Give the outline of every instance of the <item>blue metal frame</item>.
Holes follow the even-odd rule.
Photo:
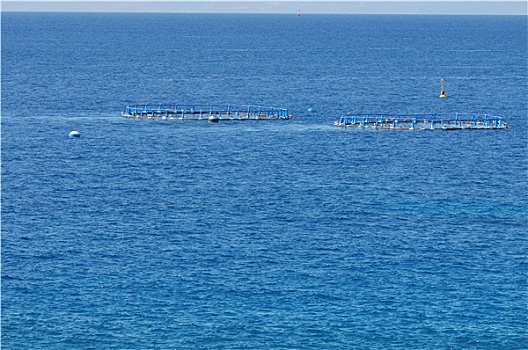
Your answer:
[[[496,116],[485,114],[459,113],[449,114],[439,114],[433,113],[431,114],[351,114],[342,116],[335,122],[335,126],[344,127],[369,128],[399,130],[451,130],[474,129],[503,129],[508,127],[508,125],[501,116]]]
[[[217,105],[161,104],[137,104],[132,106],[126,106],[122,114],[123,117],[131,118],[164,119],[199,120],[203,119],[207,120],[211,116],[215,116],[220,120],[264,120],[279,119],[283,120],[292,118],[287,109],[283,108],[267,107],[256,105],[238,106],[229,104],[225,105]]]

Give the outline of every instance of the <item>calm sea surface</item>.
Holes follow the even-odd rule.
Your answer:
[[[528,349],[528,238],[527,17],[405,16],[106,14],[44,14],[2,13],[2,113],[2,190],[1,195],[2,349]],[[512,128],[497,131],[405,132],[333,128],[333,121],[346,112],[381,113],[477,112],[504,116]],[[295,119],[287,121],[237,122],[218,123],[121,119],[120,112],[126,105],[147,102],[251,104],[289,108]],[[447,99],[439,99],[440,78],[445,78]],[[79,130],[81,139],[68,139],[70,130]]]

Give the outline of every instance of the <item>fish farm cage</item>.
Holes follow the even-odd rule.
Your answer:
[[[233,105],[229,104],[221,105],[200,105],[156,104],[154,105],[145,104],[141,105],[128,106],[121,113],[122,117],[127,118],[173,120],[210,120],[214,118],[215,121],[232,120],[272,120],[276,119],[281,120],[291,119],[292,115],[284,108],[267,107],[250,105]]]
[[[484,114],[461,113],[445,114],[438,114],[434,113],[432,114],[354,114],[350,114],[342,116],[334,123],[335,126],[342,127],[365,128],[393,130],[474,130],[503,129],[508,128],[508,123],[504,121],[503,117]]]

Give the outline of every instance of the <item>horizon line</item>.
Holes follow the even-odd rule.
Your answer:
[[[461,1],[450,0],[446,1],[386,0],[364,1],[247,1],[146,1],[142,0],[138,1],[51,1],[47,0],[39,1],[31,0],[25,1],[3,0],[0,5],[2,12],[77,12],[100,13],[182,13],[257,14],[331,14],[396,15],[504,15],[527,16],[527,2],[514,0],[510,1],[469,0]]]

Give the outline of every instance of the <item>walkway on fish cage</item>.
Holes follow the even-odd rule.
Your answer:
[[[291,119],[292,115],[284,108],[266,107],[255,105],[234,105],[230,104],[218,105],[198,105],[194,104],[190,105],[170,104],[141,104],[143,105],[126,106],[120,115],[125,118],[151,119],[170,120],[210,120],[212,117],[220,121],[239,120],[282,120]]]
[[[349,114],[342,116],[333,125],[340,127],[367,128],[393,130],[477,130],[504,129],[508,127],[508,123],[500,116],[496,116],[485,114],[462,113],[442,114],[433,113],[431,114]]]

